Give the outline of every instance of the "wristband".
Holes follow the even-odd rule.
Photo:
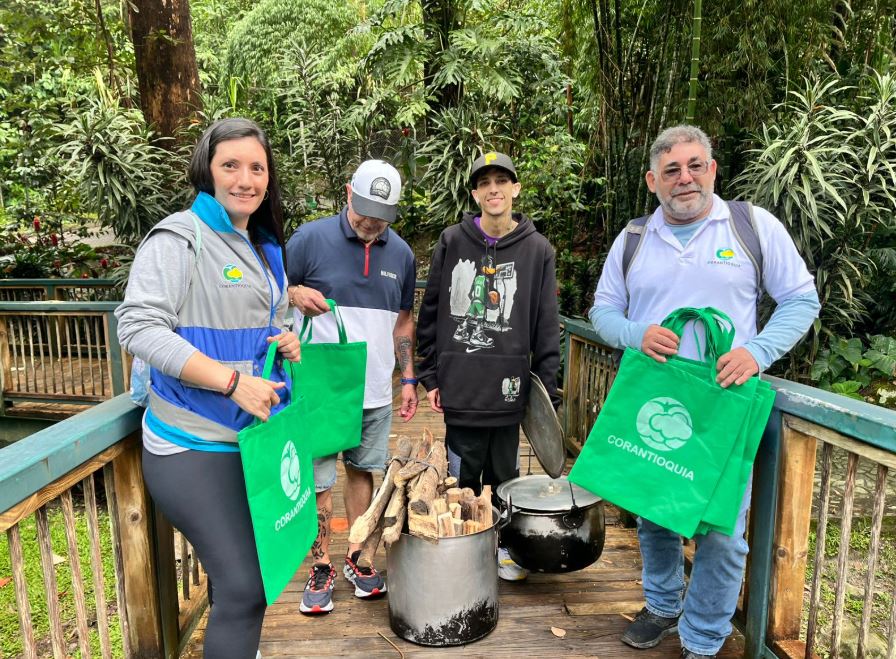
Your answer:
[[[408,384],[413,385],[417,385],[419,381],[416,377],[407,378],[403,376],[400,380],[401,384],[404,385]]]
[[[231,397],[236,390],[239,382],[240,374],[238,371],[234,370],[227,387],[223,394],[227,398]]]

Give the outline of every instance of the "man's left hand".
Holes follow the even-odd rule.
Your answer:
[[[286,331],[267,339],[269,343],[278,342],[278,351],[288,360],[292,362],[296,362],[300,361],[301,347],[300,341],[296,334],[290,331]]]
[[[759,366],[752,354],[745,347],[739,347],[721,356],[716,365],[718,372],[716,380],[724,389],[732,384],[742,385],[751,377],[759,372]]]
[[[417,387],[412,384],[406,384],[402,386],[402,402],[399,413],[404,422],[410,421],[414,416],[416,412],[418,404]]]

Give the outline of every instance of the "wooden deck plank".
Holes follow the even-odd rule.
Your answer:
[[[615,510],[609,507],[604,551],[598,562],[581,571],[556,575],[533,574],[524,582],[499,582],[499,623],[487,637],[468,645],[446,648],[430,648],[416,645],[396,636],[390,628],[387,599],[363,600],[353,597],[353,587],[339,574],[334,593],[335,611],[324,616],[306,617],[297,610],[310,565],[308,558],[278,600],[267,610],[260,646],[263,657],[364,657],[385,658],[447,656],[480,657],[585,657],[647,659],[678,657],[681,649],[677,637],[668,638],[652,650],[634,650],[619,640],[628,621],[622,614],[631,615],[644,605],[636,530],[618,526]],[[408,424],[395,417],[391,441],[393,446],[399,434],[417,436],[427,426],[436,437],[444,437],[444,426],[440,416],[430,411],[423,397],[417,416]],[[203,619],[182,657],[200,659],[205,623]],[[744,641],[738,636],[728,640],[719,657],[741,657]],[[341,492],[344,480],[341,464],[334,500],[334,518],[345,517]],[[336,531],[331,545],[333,557],[341,556],[347,546],[347,531]],[[528,445],[521,437],[521,474],[529,471]],[[385,573],[385,554],[381,551],[375,560]],[[552,634],[551,626],[567,631],[562,639]],[[535,459],[531,459],[531,473],[543,473]]]

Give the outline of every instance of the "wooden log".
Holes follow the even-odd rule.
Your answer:
[[[463,491],[459,488],[452,488],[446,491],[446,499],[449,504],[454,503],[458,503],[463,500]]]
[[[463,523],[463,534],[467,535],[478,532],[481,530],[479,525],[476,521],[470,520],[464,520]]]
[[[439,537],[455,537],[453,518],[451,514],[446,512],[438,516],[438,524]]]
[[[457,519],[461,519],[461,503],[452,503],[448,504],[449,510],[452,516]]]
[[[476,512],[478,509],[478,504],[475,497],[465,499],[460,502],[461,508],[461,518],[464,520],[476,520]]]
[[[428,429],[424,429],[423,438],[417,446],[417,450],[410,455],[414,461],[407,464],[399,470],[395,477],[395,485],[399,487],[402,483],[406,483],[426,469],[426,461],[432,449],[433,443],[432,433]]]
[[[408,496],[409,502],[408,506],[410,511],[420,514],[426,514],[431,512],[432,503],[436,496],[438,483],[443,479],[447,470],[447,462],[445,445],[441,442],[434,442],[428,462],[436,468],[428,467],[419,477],[418,481],[409,492]]]
[[[445,499],[440,497],[438,497],[433,500],[432,505],[433,511],[440,515],[448,511],[449,505]]]
[[[473,489],[468,487],[464,487],[466,488],[462,488],[462,497],[463,499],[468,498],[473,498],[477,497]]]
[[[446,490],[456,487],[458,482],[457,478],[452,476],[447,476],[442,483],[442,487]]]
[[[486,485],[482,488],[482,492],[477,501],[477,513],[476,520],[481,525],[483,529],[491,527],[493,522],[492,516],[491,485]]]
[[[361,550],[357,564],[360,567],[372,568],[374,559],[378,550],[384,531],[383,520],[381,517],[375,529],[367,538]]]
[[[384,515],[384,522],[383,541],[387,547],[398,540],[403,530],[407,512],[406,503],[406,492],[404,487],[396,487]]]
[[[371,534],[375,531],[388,504],[395,487],[394,477],[402,467],[401,460],[409,456],[411,449],[411,440],[406,437],[399,437],[395,458],[399,458],[391,462],[381,485],[367,510],[356,519],[350,530],[349,539],[349,544],[363,544]]]
[[[456,518],[452,516],[453,532],[454,536],[460,536],[464,535],[463,530],[463,520]]]
[[[428,541],[438,542],[438,527],[437,518],[433,515],[422,515],[408,512],[408,521],[409,531],[412,535]]]

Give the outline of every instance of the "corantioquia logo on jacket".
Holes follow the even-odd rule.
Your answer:
[[[233,284],[240,283],[243,278],[243,273],[239,268],[239,267],[233,264],[226,264],[222,270],[222,275],[225,281]]]
[[[691,415],[685,406],[677,400],[669,397],[657,397],[645,402],[640,409],[636,421],[636,429],[641,441],[653,450],[645,449],[636,443],[612,434],[607,437],[607,442],[618,448],[631,453],[657,466],[691,481],[694,481],[694,471],[685,465],[680,464],[656,452],[666,453],[681,448],[694,435]]]

